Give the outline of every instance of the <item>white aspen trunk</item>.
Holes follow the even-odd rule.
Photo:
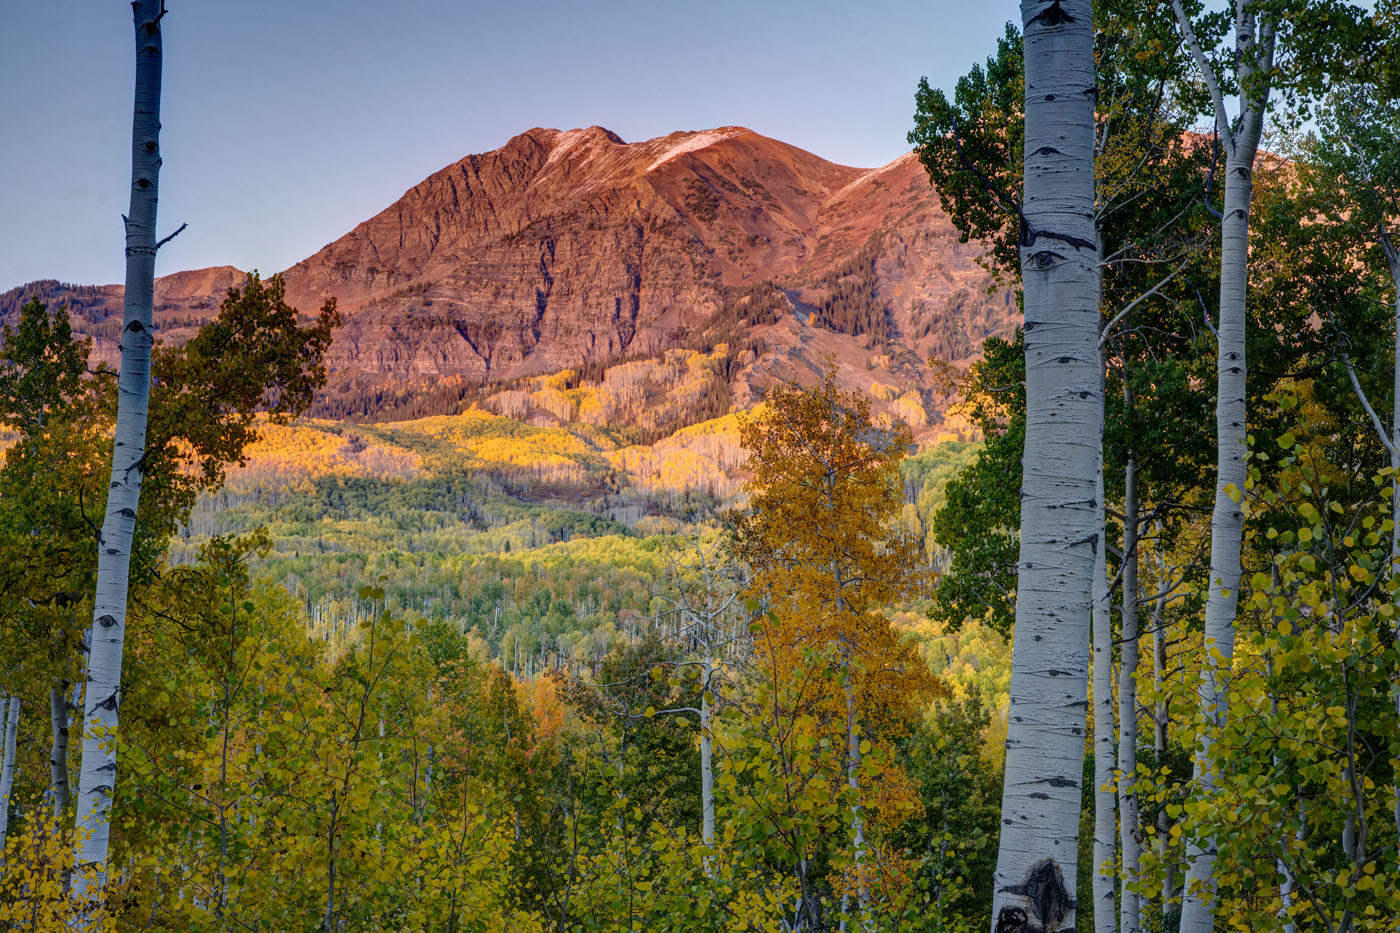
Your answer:
[[[711,709],[709,701],[710,685],[714,670],[713,662],[707,655],[704,664],[703,690],[701,699],[700,716],[701,735],[700,740],[700,755],[702,810],[702,841],[708,847],[714,846],[715,821],[714,785],[712,759]]]
[[[1094,809],[1095,817],[1093,843],[1093,921],[1095,933],[1116,933],[1114,882],[1116,865],[1115,834],[1116,826],[1115,797],[1113,792],[1114,740],[1115,731],[1112,686],[1113,654],[1106,549],[1100,546],[1096,554],[1093,589],[1094,597],[1092,612],[1092,659],[1094,730]],[[1097,482],[1097,510],[1101,539],[1105,541],[1103,478],[1101,466]]]
[[[1393,402],[1392,419],[1387,438],[1387,430],[1367,398],[1349,360],[1343,358],[1356,395],[1389,453],[1390,463],[1393,473],[1391,478],[1393,526],[1390,553],[1390,574],[1400,573],[1400,494],[1400,256],[1389,230],[1382,226],[1380,233],[1380,241],[1390,269],[1395,294],[1392,396]],[[1398,834],[1400,831],[1400,779],[1396,779],[1392,789],[1393,801],[1393,817]],[[1400,692],[1395,699],[1397,717],[1400,717]],[[1352,820],[1349,816],[1344,834],[1352,831]],[[1400,620],[1396,621],[1395,634],[1400,638]]]
[[[1290,918],[1295,888],[1295,879],[1285,859],[1280,857],[1275,859],[1276,869],[1282,877],[1280,884],[1280,930],[1284,933],[1295,933],[1295,926]],[[1276,696],[1270,695],[1270,710],[1275,717],[1278,713],[1278,702]],[[1305,819],[1302,819],[1295,839],[1302,840],[1305,826]],[[1280,840],[1280,851],[1287,851],[1286,838]],[[1273,762],[1276,769],[1279,765],[1279,756],[1273,755]],[[1273,665],[1270,661],[1268,673],[1273,674]]]
[[[18,696],[9,697],[8,710],[4,718],[3,755],[3,764],[0,768],[0,864],[2,864],[7,838],[10,806],[16,762],[17,733],[21,708],[21,702]]]
[[[1119,818],[1122,859],[1122,874],[1119,923],[1120,933],[1140,933],[1140,910],[1139,895],[1134,887],[1138,880],[1140,853],[1139,810],[1137,797],[1133,789],[1137,766],[1136,754],[1138,736],[1136,682],[1139,657],[1138,592],[1138,531],[1139,511],[1137,466],[1135,458],[1130,454],[1125,470],[1122,596],[1122,642],[1118,694],[1118,760]]]
[[[1400,571],[1400,513],[1400,248],[1396,247],[1392,234],[1388,229],[1381,232],[1381,242],[1391,273],[1394,292],[1393,398],[1391,429],[1390,462],[1393,472],[1391,479],[1392,487],[1392,517],[1393,525],[1390,559],[1392,574]],[[1396,778],[1393,789],[1393,817],[1397,833],[1400,834],[1400,777]],[[1400,719],[1400,691],[1395,696],[1396,715]],[[1400,640],[1400,620],[1396,621],[1396,636]]]
[[[335,929],[333,922],[336,892],[336,856],[338,848],[338,839],[335,834],[334,829],[337,824],[336,818],[338,814],[336,794],[333,789],[331,800],[331,818],[330,822],[331,830],[328,838],[327,861],[328,887],[326,904],[322,919],[321,928],[322,933],[332,933]]]
[[[1174,912],[1172,900],[1175,895],[1176,864],[1170,857],[1170,822],[1164,807],[1159,809],[1157,820],[1159,864],[1164,865],[1160,898],[1161,928],[1166,929]],[[1163,587],[1163,595],[1159,596],[1153,612],[1153,682],[1156,695],[1162,698],[1167,669],[1167,658],[1165,609],[1167,604],[1167,596]],[[1154,708],[1154,763],[1159,768],[1165,759],[1168,747],[1169,707],[1164,699],[1159,699]],[[1159,567],[1165,571],[1165,559],[1160,559]],[[1159,586],[1165,578],[1165,572],[1159,574]]]
[[[1203,52],[1181,0],[1171,0],[1180,30],[1210,93],[1215,112],[1217,133],[1226,152],[1223,211],[1221,222],[1221,255],[1217,342],[1217,477],[1212,519],[1209,587],[1205,613],[1203,663],[1200,686],[1202,724],[1197,737],[1193,782],[1206,797],[1217,792],[1217,778],[1212,761],[1214,736],[1227,721],[1227,689],[1233,656],[1235,620],[1241,571],[1241,544],[1246,467],[1246,323],[1248,227],[1254,165],[1268,99],[1275,33],[1268,11],[1260,21],[1257,0],[1238,0],[1234,7],[1235,59],[1241,88],[1239,121],[1232,123],[1226,110],[1219,76]],[[1213,933],[1215,902],[1215,842],[1192,835],[1186,840],[1187,867],[1180,933]]]
[[[853,679],[852,662],[848,648],[842,660],[846,713],[847,761],[847,782],[853,797],[851,808],[851,823],[853,842],[853,862],[860,879],[857,891],[858,904],[862,914],[862,923],[868,923],[867,911],[869,904],[868,889],[864,881],[865,858],[864,822],[860,802],[860,788],[859,769],[861,761],[860,740]],[[843,895],[842,913],[839,930],[845,931],[847,922],[846,911],[846,896]]]
[[[1276,868],[1283,878],[1280,887],[1280,930],[1284,933],[1296,933],[1296,928],[1291,918],[1296,883],[1292,873],[1283,859],[1277,859]],[[1305,826],[1305,821],[1301,821],[1294,839],[1301,842],[1304,836]]]
[[[378,775],[381,786],[384,784],[384,780],[382,767],[383,763],[383,740],[385,736],[385,723],[382,714],[378,720],[378,737],[381,741],[378,747],[377,758],[380,768]],[[376,821],[375,834],[376,841],[380,844],[381,854],[383,849],[382,838],[382,820]]]
[[[161,0],[136,0],[132,5],[135,34],[136,70],[133,114],[130,207],[126,218],[126,274],[117,411],[111,479],[98,549],[98,570],[88,660],[85,719],[76,816],[78,873],[73,893],[81,904],[94,898],[104,881],[110,832],[109,811],[115,791],[117,762],[114,741],[117,731],[130,558],[141,488],[150,382],[158,179],[160,160],[158,142],[162,63]],[[87,926],[86,911],[78,910],[77,929]]]
[[[432,777],[434,754],[434,746],[429,742],[427,746],[422,797],[416,816],[416,821],[420,826],[429,804],[432,788]],[[433,695],[433,684],[430,683],[427,692],[427,703],[431,707]]]
[[[61,681],[50,688],[50,710],[52,741],[50,753],[50,775],[53,794],[52,802],[55,826],[60,822],[67,808],[70,794],[68,773],[69,727],[67,700],[64,689],[68,683]]]
[[[1234,648],[1234,625],[1241,574],[1242,504],[1246,478],[1245,331],[1248,215],[1252,185],[1253,151],[1245,160],[1232,156],[1226,162],[1218,340],[1217,436],[1218,468],[1211,531],[1211,554],[1200,692],[1204,724],[1198,736],[1193,778],[1205,795],[1215,794],[1218,778],[1211,763],[1214,736],[1227,723],[1227,692]],[[1182,933],[1213,933],[1215,881],[1213,871],[1216,853],[1213,841],[1192,839],[1187,842],[1187,869],[1183,899]]]
[[[1024,299],[1027,407],[1018,580],[1001,834],[994,887],[992,928],[1066,930],[1074,928],[1076,866],[1083,765],[1090,622],[1097,551],[1103,546],[1097,521],[1096,477],[1101,458],[1102,416],[1094,166],[1095,74],[1090,0],[1022,0],[1025,59],[1024,227],[1020,247]]]

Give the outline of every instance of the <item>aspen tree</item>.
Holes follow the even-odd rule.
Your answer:
[[[1027,0],[1022,5],[1025,58],[1025,143],[1019,248],[1024,299],[1027,416],[1023,469],[1020,549],[1001,836],[993,899],[993,926],[1000,931],[1071,928],[1074,924],[1074,898],[1084,736],[1089,627],[1097,552],[1102,546],[1095,479],[1101,464],[1102,412],[1094,161],[1095,74],[1092,11],[1089,0]]]
[[[1204,725],[1198,737],[1195,776],[1206,795],[1214,789],[1217,778],[1208,764],[1213,732],[1224,727],[1227,717],[1227,687],[1234,647],[1234,629],[1241,573],[1242,507],[1246,476],[1246,312],[1249,216],[1255,164],[1270,95],[1275,46],[1275,16],[1257,0],[1243,0],[1235,6],[1233,63],[1240,94],[1238,120],[1232,120],[1226,108],[1224,77],[1210,60],[1181,1],[1171,0],[1181,34],[1211,97],[1216,133],[1225,152],[1219,293],[1216,324],[1217,360],[1216,426],[1217,468],[1211,527],[1210,561],[1200,694]],[[1209,933],[1214,923],[1214,846],[1210,840],[1189,839],[1181,931],[1185,933]]]
[[[894,527],[901,505],[898,465],[911,443],[907,428],[884,430],[872,424],[869,399],[840,392],[830,372],[814,390],[778,385],[769,390],[762,415],[740,422],[743,445],[752,452],[749,510],[736,516],[736,551],[752,569],[750,596],[769,601],[776,624],[761,623],[760,641],[771,648],[774,664],[790,673],[814,667],[803,655],[815,650],[834,676],[802,703],[831,733],[822,737],[842,751],[840,765],[847,791],[847,822],[851,843],[848,877],[867,923],[873,858],[868,846],[863,762],[875,727],[899,722],[917,701],[938,689],[927,669],[875,611],[911,592],[917,568],[915,543]]]
[[[1323,109],[1323,133],[1303,150],[1310,182],[1319,189],[1324,209],[1348,231],[1354,243],[1378,246],[1390,279],[1392,347],[1390,356],[1392,412],[1389,426],[1385,425],[1366,394],[1348,355],[1343,357],[1352,386],[1388,456],[1396,489],[1392,503],[1391,572],[1395,574],[1400,556],[1400,364],[1400,237],[1400,158],[1395,137],[1400,133],[1400,91],[1389,95],[1383,85],[1361,83],[1337,88]],[[1400,834],[1400,779],[1394,789],[1394,823]],[[1396,714],[1400,717],[1400,693],[1396,696]]]
[[[77,800],[78,866],[74,895],[82,903],[93,897],[104,882],[110,830],[109,814],[117,779],[115,740],[118,728],[122,658],[131,552],[144,469],[153,331],[154,267],[159,245],[156,237],[161,83],[163,54],[161,20],[166,13],[162,0],[135,0],[132,5],[135,34],[136,67],[131,154],[132,165],[129,213],[123,218],[126,232],[126,273],[118,402],[110,485],[99,543],[96,593],[89,648],[81,765]]]
[[[1139,808],[1134,786],[1137,767],[1136,758],[1138,735],[1136,680],[1139,657],[1138,586],[1139,511],[1137,464],[1131,453],[1125,468],[1125,486],[1123,528],[1124,549],[1122,570],[1121,655],[1118,686],[1118,730],[1117,775],[1122,876],[1120,894],[1119,933],[1138,933],[1140,926],[1139,896],[1136,888],[1140,853]]]
[[[1101,348],[1113,340],[1118,352],[1102,357],[1109,376],[1153,385],[1153,396],[1178,393],[1184,370],[1161,365],[1159,330],[1150,351],[1132,334],[1163,319],[1148,302],[1157,297],[1170,304],[1192,253],[1192,206],[1199,154],[1180,144],[1186,121],[1167,101],[1181,75],[1176,60],[1160,60],[1166,25],[1142,20],[1141,11],[1128,5],[1095,4],[1098,80],[1095,117],[1094,270],[1103,326],[1097,340]],[[961,233],[987,242],[992,263],[1006,276],[1027,225],[1009,192],[1024,175],[1010,154],[1020,146],[1025,113],[1021,98],[1023,44],[1010,28],[995,57],[960,80],[953,100],[921,83],[917,98],[916,131],[909,134]],[[951,570],[939,579],[937,613],[957,619],[992,608],[998,621],[1012,608],[1010,562],[986,560],[998,529],[1019,524],[1020,501],[998,501],[997,494],[1015,472],[1002,450],[1021,447],[1020,366],[1004,363],[1018,347],[991,340],[985,346],[986,360],[970,372],[974,411],[993,411],[995,417],[978,419],[991,437],[977,464],[950,486],[949,505],[934,522],[946,545],[954,550]],[[1112,865],[1116,797],[1110,784],[1114,759],[1112,649],[1107,615],[1103,617],[1095,651],[1097,776],[1094,797],[1097,819],[1095,866]],[[1148,468],[1154,480],[1178,461],[1177,443],[1161,443]],[[1113,881],[1095,870],[1095,901],[1113,906]],[[1094,911],[1096,929],[1116,928],[1111,909]],[[1111,434],[1119,434],[1132,415],[1118,410]],[[975,488],[975,508],[966,507],[967,491]],[[1091,533],[1105,541],[1101,517]],[[1037,337],[1028,327],[1027,342]]]
[[[70,794],[68,770],[69,738],[69,706],[64,690],[67,685],[66,681],[61,681],[50,688],[50,719],[52,738],[49,761],[50,767],[50,778],[53,795],[52,801],[55,825],[61,820],[67,808]]]
[[[1094,812],[1092,876],[1094,930],[1098,933],[1112,933],[1116,930],[1114,884],[1116,863],[1115,832],[1116,827],[1113,784],[1115,721],[1113,702],[1113,642],[1111,630],[1110,597],[1105,548],[1099,548],[1095,561],[1092,618],[1092,661],[1094,730],[1093,735],[1094,787]],[[1104,528],[1103,477],[1101,469],[1097,481],[1098,527]]]
[[[3,765],[0,765],[0,860],[2,860],[8,833],[9,814],[16,766],[16,756],[17,736],[21,707],[21,701],[18,695],[8,697],[8,709],[0,700],[0,721],[3,721]]]
[[[685,567],[672,555],[670,571],[675,586],[659,595],[670,607],[664,614],[675,617],[675,629],[668,637],[684,646],[693,657],[675,663],[676,667],[694,666],[700,670],[696,687],[701,695],[698,707],[680,707],[655,713],[691,713],[698,716],[700,731],[701,840],[707,847],[715,845],[715,807],[713,755],[714,723],[714,700],[725,661],[743,650],[747,637],[737,605],[738,587],[733,568],[723,562],[719,540],[705,542],[698,537],[691,541],[683,558]],[[693,584],[687,585],[686,577],[693,577]]]

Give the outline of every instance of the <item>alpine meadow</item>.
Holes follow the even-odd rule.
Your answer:
[[[7,10],[17,41],[2,92],[10,125],[0,314],[0,928],[38,933],[439,931],[443,933],[1396,933],[1400,928],[1400,0],[1020,0],[1020,16],[892,0],[822,10],[795,3],[549,9],[409,0],[399,15],[356,0],[231,12],[178,0],[133,0],[128,32],[93,11]],[[888,153],[877,168],[854,168],[740,125],[662,132],[715,112]],[[424,177],[420,164],[484,127],[577,117],[617,127],[518,129]],[[166,270],[200,238],[227,263],[293,246],[268,275],[227,264]],[[421,179],[391,203],[342,179],[403,174]],[[84,16],[60,62],[34,57],[65,43],[35,24]],[[83,210],[121,195],[121,222],[86,231]],[[124,263],[124,284],[104,284],[88,243]],[[117,82],[131,114],[95,116]],[[92,269],[74,284],[42,269]]]

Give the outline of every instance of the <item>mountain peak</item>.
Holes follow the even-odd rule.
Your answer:
[[[728,140],[746,136],[761,140],[767,139],[745,126],[729,125],[701,130],[677,131],[647,140],[629,143],[616,133],[600,125],[564,130],[536,126],[514,137],[501,151],[541,148],[548,153],[548,162],[555,162],[564,157],[584,150],[622,148],[619,157],[637,162],[637,170],[650,172],[680,155],[705,149]]]
[[[548,127],[533,127],[511,138],[499,151],[509,151],[523,148],[540,147],[548,151],[576,148],[593,143],[600,143],[621,146],[628,145],[618,134],[600,125],[593,125],[588,127],[564,130]]]
[[[876,391],[914,424],[945,404],[921,363],[931,355],[957,363],[973,358],[984,336],[1013,332],[1015,307],[1007,292],[989,297],[990,278],[977,264],[978,247],[961,243],[913,154],[874,169],[843,166],[740,125],[682,131],[630,143],[601,125],[573,129],[531,128],[491,151],[465,157],[429,176],[379,213],[285,272],[288,302],[308,312],[333,296],[347,317],[328,359],[333,378],[321,414],[375,416],[390,398],[454,391],[571,368],[596,374],[624,361],[659,358],[686,348],[726,346],[720,371],[700,379],[707,411],[750,401],[763,383],[821,371],[827,358],[838,360],[846,383]],[[179,339],[210,314],[241,272],[218,267],[166,277],[157,285],[158,321],[164,339]],[[119,335],[120,288],[72,296],[82,331],[95,336],[97,358],[114,359]],[[0,319],[28,295],[0,296]]]
[[[746,135],[759,135],[746,128],[739,126],[727,126],[708,130],[674,133],[648,141],[647,146],[658,146],[662,149],[648,167],[646,171],[652,171],[674,158],[687,153],[705,149],[727,140]]]

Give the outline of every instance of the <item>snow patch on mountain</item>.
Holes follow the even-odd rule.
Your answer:
[[[902,167],[906,161],[918,158],[914,153],[907,153],[899,158],[885,165],[865,172],[829,196],[826,203],[835,203],[859,187],[883,174],[890,173]]]
[[[646,171],[651,172],[667,162],[683,154],[704,149],[723,141],[750,132],[742,127],[725,127],[692,134],[667,149],[649,165]]]

